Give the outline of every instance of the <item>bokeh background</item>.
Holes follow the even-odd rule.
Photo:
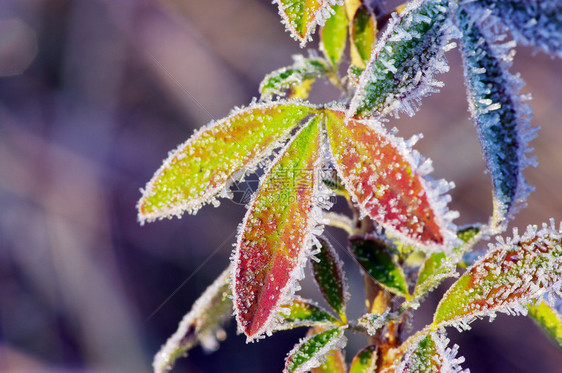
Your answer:
[[[306,53],[288,35],[279,21],[276,7],[265,0],[0,0],[0,372],[149,372],[152,357],[202,291],[227,266],[237,228],[245,210],[243,205],[226,200],[219,208],[205,207],[196,215],[139,226],[135,208],[141,189],[171,150],[208,121],[226,116],[233,106],[246,104],[257,95],[260,79],[271,70],[289,64],[293,53]],[[405,138],[421,131],[426,136],[415,148],[434,160],[435,175],[455,182],[452,207],[462,212],[457,224],[486,221],[491,209],[490,188],[473,126],[469,120],[458,51],[448,53],[452,71],[441,77],[447,83],[442,92],[424,100],[422,110],[414,117],[391,121]],[[542,128],[533,144],[540,166],[525,171],[530,184],[536,187],[525,208],[511,225],[523,229],[527,224],[562,218],[562,130],[562,61],[519,47],[513,71],[519,71],[528,84],[522,91],[533,94],[534,124]],[[475,323],[472,332],[449,332],[472,372],[560,372],[562,354],[527,318],[499,316],[492,325],[486,319]],[[196,348],[176,366],[178,372],[281,372],[286,353],[306,331],[300,330],[280,333],[261,342],[247,345],[230,324],[227,339],[212,356]],[[355,266],[344,254],[345,238],[339,231],[328,229],[345,261],[353,296],[351,315],[359,315],[362,310],[362,281]],[[429,321],[439,297],[430,297],[413,326],[417,329]],[[321,103],[338,97],[327,85],[321,82],[316,85],[311,99]],[[361,345],[362,339],[350,335],[349,359]],[[308,280],[302,284],[306,295],[319,297]],[[345,212],[345,206],[338,202],[335,208]]]

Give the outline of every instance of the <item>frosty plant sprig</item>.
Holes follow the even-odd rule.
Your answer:
[[[532,190],[523,177],[525,166],[537,164],[527,144],[535,135],[527,95],[521,94],[522,79],[511,70],[516,42],[562,57],[562,6],[558,1],[412,0],[387,13],[380,4],[358,0],[277,1],[279,13],[290,34],[304,46],[319,27],[319,52],[294,57],[294,64],[269,73],[260,85],[261,98],[202,128],[170,154],[147,185],[138,206],[140,223],[191,213],[233,195],[229,187],[259,168],[263,169],[260,185],[248,204],[229,267],[205,292],[153,360],[156,373],[171,369],[175,360],[197,345],[215,350],[223,323],[233,315],[239,332],[252,342],[283,330],[306,326],[310,330],[287,355],[284,372],[462,372],[457,346],[448,347],[447,326],[466,331],[475,319],[500,313],[532,316],[555,342],[562,345],[562,317],[559,297],[562,285],[562,232],[554,221],[505,238],[499,237]],[[489,221],[458,228],[453,222],[460,214],[447,208],[452,183],[431,178],[432,163],[412,148],[420,136],[404,140],[386,126],[400,112],[413,116],[426,96],[438,92],[443,85],[437,78],[449,70],[446,53],[458,46],[462,56],[469,109],[492,183],[493,208]],[[325,225],[341,228],[349,234],[348,250],[365,276],[366,312],[355,321],[347,315],[348,286],[338,252],[322,234]],[[446,278],[457,277],[438,305],[431,324],[408,336],[405,331],[421,301]],[[306,101],[311,87],[318,78],[329,81],[342,92],[340,101],[316,105]],[[328,307],[298,295],[299,282],[310,271]],[[367,343],[346,366],[345,357],[346,333],[364,333]],[[480,239],[496,236],[496,242],[466,270],[463,255],[474,248],[483,249]],[[346,198],[354,215],[346,216],[329,211],[337,194]]]

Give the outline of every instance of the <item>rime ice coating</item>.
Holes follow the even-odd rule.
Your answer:
[[[449,71],[444,53],[456,45],[449,42],[455,35],[455,29],[450,19],[450,13],[453,6],[446,0],[415,0],[410,2],[403,13],[399,15],[394,14],[386,30],[375,46],[368,64],[362,75],[346,116],[355,117],[385,116],[390,113],[404,112],[412,116],[420,105],[421,98],[437,91],[444,84],[434,78],[435,74]]]
[[[304,276],[303,270],[315,240],[315,235],[321,234],[322,208],[329,207],[329,192],[320,179],[318,171],[324,164],[326,159],[325,140],[320,127],[321,116],[314,116],[282,151],[264,175],[258,191],[251,202],[241,227],[233,260],[234,269],[232,281],[235,313],[239,331],[244,332],[249,341],[262,337],[264,333],[269,334],[281,318],[279,314],[283,305],[290,304],[299,280]]]
[[[497,312],[512,314],[527,314],[526,304],[535,301],[551,292],[559,293],[562,285],[562,225],[556,231],[553,219],[549,225],[544,224],[540,230],[535,226],[529,226],[521,237],[515,228],[513,237],[504,239],[498,237],[496,244],[490,244],[488,253],[467,270],[463,276],[446,292],[438,306],[434,316],[434,326],[452,325],[460,329],[469,329],[469,323],[477,318],[487,316],[493,318]]]
[[[315,110],[313,105],[297,101],[278,101],[264,104],[251,104],[248,108],[235,109],[226,118],[209,124],[196,132],[192,137],[169,154],[163,164],[148,183],[138,204],[138,219],[142,223],[181,215],[184,211],[195,214],[204,204],[211,203],[216,204],[218,195],[228,196],[229,183],[242,178],[248,173],[254,171],[262,161],[287,140],[291,131],[302,120]]]
[[[494,210],[491,225],[492,231],[498,233],[504,230],[509,219],[524,205],[528,195],[532,189],[526,182],[522,171],[528,164],[537,165],[534,158],[526,155],[533,150],[527,147],[527,143],[535,137],[536,129],[532,129],[530,125],[531,110],[526,101],[528,97],[517,94],[523,83],[519,76],[510,74],[508,70],[511,65],[514,53],[512,49],[514,42],[500,43],[494,42],[501,37],[493,33],[491,28],[498,29],[486,12],[482,12],[477,7],[459,7],[457,14],[457,22],[462,33],[461,44],[470,113],[478,132],[488,170],[492,180],[494,200]]]
[[[344,334],[345,327],[330,329],[323,332],[301,339],[299,343],[288,353],[285,366],[283,373],[305,373],[316,367],[322,365],[330,351],[335,350],[340,350],[345,347],[347,340]]]
[[[230,317],[232,313],[232,302],[230,298],[229,282],[231,267],[229,267],[213,282],[197,300],[194,304],[190,312],[185,315],[181,321],[176,332],[170,337],[155,356],[153,363],[153,368],[155,373],[162,373],[171,369],[176,359],[186,355],[188,350],[200,343],[205,350],[212,351],[218,349],[217,335],[224,334],[221,325],[224,321]]]
[[[536,47],[547,53],[556,55],[562,59],[562,2],[559,0],[505,0],[500,1],[494,0],[475,0],[475,3],[488,9],[506,25],[517,42],[526,45],[531,45]]]
[[[294,39],[300,42],[302,48],[307,42],[312,40],[311,36],[314,32],[317,25],[323,25],[328,18],[334,13],[333,5],[343,5],[343,0],[272,0],[279,5],[279,14],[283,23]]]

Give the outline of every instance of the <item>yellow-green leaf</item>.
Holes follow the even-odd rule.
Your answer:
[[[325,326],[329,326],[338,322],[337,319],[325,310],[311,301],[295,297],[290,305],[291,306],[283,306],[280,312],[281,316],[281,321],[275,326],[275,330],[283,330],[306,326],[306,327]]]
[[[540,305],[528,304],[528,314],[544,331],[558,346],[562,348],[562,316],[559,312],[544,301],[541,301]]]
[[[343,333],[346,327],[341,327],[327,330],[303,339],[290,351],[287,357],[285,366],[284,373],[304,373],[309,371],[313,368],[320,367],[331,350],[338,350],[344,347],[346,343],[346,339]]]
[[[349,373],[370,373],[375,372],[377,359],[377,348],[374,344],[366,347],[359,351],[352,361],[350,366]]]
[[[188,140],[171,153],[147,185],[142,197],[138,204],[138,215],[141,222],[181,215],[184,211],[195,213],[202,205],[216,201],[216,197],[227,190],[228,183],[244,176],[244,173],[252,170],[289,136],[292,129],[302,120],[316,110],[312,105],[286,101],[264,104],[255,104],[243,109],[236,110],[224,119],[210,124],[197,132]]]
[[[332,67],[336,69],[340,62],[346,47],[348,31],[348,21],[344,5],[336,5],[333,9],[335,13],[328,19],[327,19],[325,24],[321,30],[321,39],[320,48],[325,56],[331,63]]]

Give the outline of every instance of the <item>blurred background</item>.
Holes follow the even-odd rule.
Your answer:
[[[208,121],[226,116],[233,106],[250,103],[264,74],[291,63],[291,54],[308,52],[299,48],[279,22],[276,6],[265,0],[0,0],[0,372],[149,372],[153,356],[197,297],[227,265],[238,225],[245,212],[243,204],[224,201],[219,208],[205,207],[196,215],[139,226],[135,206],[142,188],[170,151]],[[456,223],[486,222],[491,210],[491,192],[475,131],[468,115],[458,51],[448,53],[452,71],[441,77],[447,83],[442,92],[424,100],[422,110],[414,117],[391,121],[405,138],[422,131],[425,137],[415,148],[434,160],[435,176],[454,181],[452,208],[462,212]],[[520,71],[527,84],[522,91],[533,94],[534,125],[542,128],[533,144],[540,166],[525,171],[529,183],[536,187],[525,208],[510,225],[524,230],[525,225],[562,217],[562,129],[562,61],[520,47],[513,71]],[[500,315],[492,325],[486,319],[475,323],[472,332],[449,332],[473,372],[560,372],[562,353],[526,318]],[[197,348],[177,365],[176,372],[281,372],[286,353],[306,331],[300,330],[280,333],[248,346],[231,324],[227,330],[228,338],[212,356]],[[345,261],[353,296],[351,314],[357,317],[363,311],[362,282],[356,266],[344,255],[345,238],[339,231],[328,229]],[[427,300],[413,326],[418,328],[428,323],[443,287]],[[316,83],[311,100],[324,103],[338,97],[324,82]],[[365,341],[351,335],[348,361]],[[309,281],[302,283],[305,295],[318,298],[318,294]],[[344,203],[337,202],[335,209],[345,211]]]

